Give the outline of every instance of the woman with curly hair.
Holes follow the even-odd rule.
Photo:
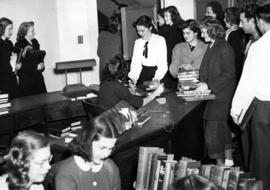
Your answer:
[[[117,141],[118,134],[117,125],[121,125],[120,120],[114,119],[108,114],[105,112],[85,125],[82,131],[69,145],[69,150],[74,155],[61,162],[56,167],[55,184],[56,190],[87,190],[91,189],[104,190],[120,190],[121,186],[119,173],[119,169],[112,160],[108,158],[110,155]],[[114,115],[114,117],[120,117],[119,113],[118,115]]]
[[[118,54],[108,62],[106,66],[103,74],[104,78],[102,82],[101,82],[98,100],[98,104],[103,106],[108,109],[112,107],[122,100],[126,101],[128,103],[136,108],[138,108],[150,102],[151,101],[161,93],[162,93],[164,89],[162,85],[159,85],[159,86],[153,93],[148,96],[144,98],[140,96],[133,95],[129,90],[127,85],[128,65],[124,60],[123,56],[119,54]]]
[[[51,167],[50,164],[52,157],[50,150],[49,140],[43,135],[32,131],[23,131],[16,136],[13,140],[10,147],[9,153],[5,156],[2,174],[0,174],[0,184],[1,190],[44,190],[43,186],[37,184],[42,182]]]

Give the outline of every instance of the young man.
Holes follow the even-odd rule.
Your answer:
[[[257,6],[256,4],[250,4],[245,7],[240,14],[240,20],[239,27],[243,29],[243,30],[246,34],[250,35],[249,41],[248,42],[246,46],[245,52],[245,56],[246,56],[248,51],[251,44],[260,38],[260,33],[258,30],[258,26],[257,28],[254,12],[255,14],[255,8],[256,10]]]
[[[231,115],[235,123],[239,124],[241,121],[242,115],[244,115],[252,100],[255,96],[258,100],[258,103],[252,115],[250,128],[251,132],[251,139],[252,143],[251,152],[250,171],[252,176],[259,180],[263,180],[263,189],[270,189],[270,123],[270,85],[269,87],[270,75],[269,53],[270,45],[270,4],[269,4],[256,8],[255,13],[257,24],[263,35],[261,38],[251,45],[245,63],[242,75],[233,99],[231,111]]]

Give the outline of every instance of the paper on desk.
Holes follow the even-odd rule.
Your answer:
[[[159,104],[165,104],[166,102],[166,98],[164,97],[160,98],[158,98],[156,99]]]

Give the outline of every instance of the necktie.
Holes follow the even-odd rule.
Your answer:
[[[145,42],[143,53],[143,56],[146,58],[148,58],[148,42],[149,41]]]

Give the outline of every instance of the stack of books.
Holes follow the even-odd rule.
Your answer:
[[[52,136],[58,138],[64,137],[67,138],[73,137],[73,138],[78,135],[76,134],[77,130],[83,129],[82,128],[82,123],[81,121],[77,121],[75,122],[68,124],[70,125],[65,124],[61,125],[58,125],[56,129],[56,127],[52,127],[48,129],[50,136]]]
[[[262,182],[250,177],[250,173],[246,172],[240,171],[240,167],[233,167],[218,165],[201,165],[201,162],[187,157],[183,157],[178,161],[174,160],[174,154],[166,154],[163,149],[156,147],[140,147],[139,151],[139,155],[137,173],[136,186],[136,190],[169,190],[171,184],[175,181],[190,175],[199,175],[203,177],[223,190],[262,190]]]
[[[189,101],[193,101],[206,100],[213,99],[215,98],[214,94],[212,94],[210,90],[205,91],[203,94],[195,94],[194,91],[198,86],[199,82],[199,72],[194,70],[195,71],[180,71],[177,76],[178,76],[178,87],[177,96],[182,97],[184,100]]]
[[[9,95],[5,93],[0,93],[0,115],[3,115],[9,113],[9,108],[11,107],[11,103],[9,101]]]

